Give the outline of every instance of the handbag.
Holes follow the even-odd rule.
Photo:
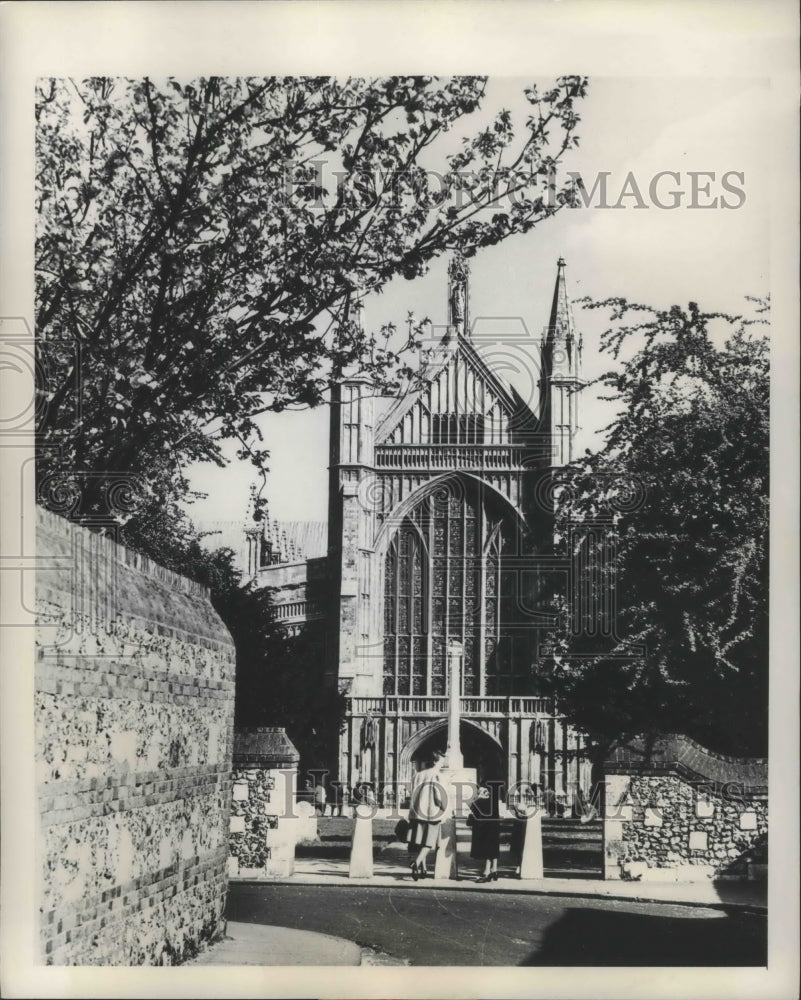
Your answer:
[[[407,819],[401,818],[395,826],[395,835],[398,841],[405,842],[408,840],[410,829],[410,825]]]

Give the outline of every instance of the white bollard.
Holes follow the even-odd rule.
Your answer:
[[[542,880],[544,876],[543,863],[542,831],[541,820],[541,810],[537,809],[535,813],[526,819],[525,826],[523,847],[520,870],[520,879]]]
[[[439,840],[434,863],[434,879],[458,879],[456,844],[456,833],[455,818],[451,815],[440,823]]]
[[[359,804],[354,808],[355,819],[349,869],[349,878],[373,878],[372,822],[374,810],[372,806],[365,804]]]

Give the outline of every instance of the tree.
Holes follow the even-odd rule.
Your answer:
[[[557,527],[561,544],[571,550],[577,574],[574,594],[591,595],[595,603],[580,607],[563,594],[559,604],[560,626],[552,635],[555,658],[554,688],[565,711],[593,736],[599,758],[615,743],[663,732],[682,732],[724,753],[747,756],[767,752],[769,453],[769,355],[767,339],[752,320],[702,313],[694,303],[661,311],[615,299],[593,305],[612,308],[614,325],[604,335],[601,346],[622,363],[601,378],[621,408],[607,430],[605,446],[563,470],[556,480],[562,493]],[[710,331],[724,327],[730,334],[718,347]],[[598,633],[602,624],[614,624],[605,637]]]
[[[230,587],[213,594],[214,605],[230,630],[236,646],[237,664],[236,724],[240,727],[282,725],[301,755],[301,771],[317,768],[336,769],[339,731],[345,717],[345,697],[324,677],[328,659],[325,652],[325,630],[313,623],[306,624],[299,635],[289,635],[277,619],[269,589]]]
[[[84,478],[76,519],[98,512],[105,501],[94,476],[140,475],[140,507],[128,518],[124,536],[149,552],[148,526],[153,516],[189,494],[184,470],[195,460],[223,463],[220,442],[232,439],[262,469],[267,459],[254,418],[266,410],[321,403],[334,376],[346,368],[392,384],[405,370],[385,337],[363,331],[355,308],[361,295],[380,290],[393,276],[418,277],[438,255],[454,250],[467,254],[529,229],[570,199],[571,189],[556,190],[555,169],[564,153],[577,144],[577,104],[586,92],[586,79],[569,75],[547,90],[525,89],[531,115],[517,138],[507,109],[464,138],[458,153],[436,153],[444,134],[469,123],[484,99],[485,78],[392,77],[383,79],[273,78],[170,80],[93,78],[85,81],[44,80],[36,90],[37,149],[36,322],[44,369],[53,343],[74,344],[80,355],[68,364],[50,366],[40,394],[39,475],[43,481],[56,472]],[[83,411],[75,423],[76,377]]]

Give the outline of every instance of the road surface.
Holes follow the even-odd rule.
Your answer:
[[[423,882],[402,887],[374,887],[231,884],[227,912],[228,920],[278,925],[336,935],[413,965],[498,966],[762,966],[766,964],[766,916],[740,910],[669,904],[514,894],[499,891],[469,892],[434,888],[432,884]]]

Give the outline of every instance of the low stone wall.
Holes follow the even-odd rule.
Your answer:
[[[604,834],[604,874],[607,879],[678,881],[749,878],[762,869],[759,865],[766,855],[768,827],[767,766],[764,760],[738,760],[713,754],[684,737],[663,737],[648,760],[636,749],[628,748],[606,763]]]
[[[37,572],[37,658],[35,676],[35,714],[41,880],[39,891],[41,960],[47,964],[74,965],[178,964],[221,932],[227,885],[226,873],[235,670],[234,643],[210,603],[205,589],[96,534],[47,512],[38,511],[37,554],[45,568]]]
[[[260,728],[236,731],[233,758],[233,785],[230,824],[230,855],[227,869],[232,878],[267,878],[290,877],[294,872],[295,845],[298,837],[298,820],[294,806],[296,789],[298,753],[282,728]]]

